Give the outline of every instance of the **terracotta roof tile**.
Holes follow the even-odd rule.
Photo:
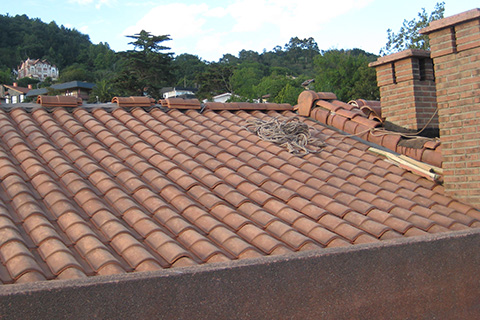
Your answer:
[[[332,126],[349,134],[385,147],[391,150],[405,155],[419,161],[427,163],[436,167],[440,168],[442,163],[441,148],[439,141],[425,138],[417,139],[418,142],[413,141],[415,137],[408,136],[398,133],[386,130],[382,126],[384,120],[381,115],[380,102],[360,100],[350,101],[348,104],[337,100],[325,93],[317,93],[310,91],[305,91],[298,97],[298,104],[296,108],[301,115],[308,116],[325,124]],[[415,142],[409,144],[408,140]]]
[[[205,105],[205,109],[218,111],[223,110],[281,110],[293,110],[292,106],[288,104],[264,103],[259,103],[261,104],[256,103],[234,102],[229,103],[207,102]]]
[[[202,108],[200,102],[196,99],[192,99],[172,98],[168,98],[164,100],[168,108],[175,109],[198,109]]]
[[[449,198],[438,184],[385,161],[382,157],[367,151],[369,147],[349,137],[345,137],[308,118],[302,118],[327,145],[319,152],[301,157],[291,154],[283,147],[267,142],[245,129],[246,120],[293,117],[291,106],[268,104],[206,104],[204,111],[199,101],[165,101],[168,112],[144,99],[148,109],[139,108],[132,99],[126,98],[124,107],[108,112],[100,108],[93,109],[78,107],[71,112],[61,106],[50,112],[41,108],[29,113],[19,108],[9,113],[0,110],[0,186],[4,194],[0,199],[0,281],[5,284],[52,279],[66,279],[129,272],[138,272],[310,250],[321,250],[325,247],[345,246],[475,227],[480,227],[480,212],[470,206]],[[297,106],[298,111],[307,109],[301,104],[313,97],[316,105],[309,116],[320,121],[322,112],[329,110],[325,116],[327,124],[344,123],[344,131],[352,122],[354,132],[377,127],[380,122],[368,117],[358,107],[337,101],[334,95],[314,93]],[[438,148],[437,142],[426,143],[422,156]],[[379,140],[383,143],[390,139],[382,132]],[[398,138],[394,137],[390,144],[396,147]]]
[[[144,96],[132,96],[130,97],[115,97],[112,99],[112,103],[116,103],[120,107],[148,107],[154,105],[155,101],[154,100]]]
[[[39,95],[37,98],[36,103],[41,105],[43,107],[76,107],[80,105],[82,105],[82,99],[74,96],[51,96]]]

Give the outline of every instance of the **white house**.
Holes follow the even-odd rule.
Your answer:
[[[194,88],[176,87],[166,87],[161,90],[161,93],[164,99],[173,98],[195,98],[195,91],[197,91],[198,90]]]
[[[228,100],[232,98],[233,94],[231,93],[225,93],[212,97],[213,102],[217,102],[224,103],[228,101]]]
[[[18,79],[26,77],[37,79],[42,81],[46,79],[47,77],[51,77],[53,80],[57,80],[59,76],[59,72],[58,68],[54,65],[50,64],[47,60],[36,59],[36,60],[28,58],[27,60],[23,61],[21,65],[17,68],[18,75]]]

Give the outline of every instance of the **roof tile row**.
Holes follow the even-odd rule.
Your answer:
[[[43,107],[76,107],[81,106],[83,102],[81,98],[73,96],[51,96],[39,95],[37,98],[36,103],[42,106]]]
[[[382,127],[384,119],[381,116],[381,109],[378,102],[359,99],[346,103],[337,100],[334,95],[327,93],[316,93],[312,91],[304,91],[299,95],[298,104],[295,108],[301,115],[308,116],[322,123],[329,125],[345,132],[389,149],[419,161],[441,168],[442,164],[442,158],[440,142],[436,139],[421,138],[409,136],[399,133],[386,130]],[[413,141],[418,143],[413,144],[408,142]]]
[[[186,110],[151,107],[126,109],[79,108],[36,109],[29,113],[20,108],[0,113],[0,278],[4,284],[51,279],[68,279],[99,275],[144,271],[248,258],[372,242],[480,226],[480,211],[445,196],[441,186],[387,162],[367,151],[368,146],[352,138],[343,136],[311,119],[301,118],[311,128],[314,136],[325,141],[326,146],[321,152],[298,157],[280,146],[262,140],[244,128],[250,119],[290,118],[298,115],[281,106],[260,110],[230,110],[231,104],[220,110]],[[343,106],[335,101],[330,107]]]

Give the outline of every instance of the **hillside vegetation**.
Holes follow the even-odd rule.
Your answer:
[[[376,82],[375,70],[367,66],[369,62],[376,60],[377,56],[359,49],[343,50],[319,50],[318,45],[313,38],[301,39],[294,37],[286,44],[260,53],[248,50],[242,50],[236,55],[227,53],[218,61],[206,61],[193,54],[183,54],[175,55],[166,44],[175,40],[166,35],[153,35],[144,30],[138,34],[129,36],[132,40],[132,49],[124,52],[114,52],[107,43],[92,44],[88,36],[76,30],[58,26],[55,22],[45,23],[38,19],[32,19],[24,15],[11,16],[0,15],[0,83],[9,84],[16,80],[13,72],[22,61],[28,58],[37,59],[46,59],[60,69],[59,83],[76,80],[97,83],[94,96],[98,96],[101,101],[109,101],[115,95],[135,95],[148,94],[154,98],[160,98],[160,88],[169,86],[196,87],[198,99],[208,99],[215,95],[227,92],[235,93],[239,100],[252,101],[268,95],[270,102],[295,104],[299,93],[305,89],[300,85],[311,78],[315,80],[309,87],[313,90],[334,92],[340,100],[346,101],[357,98],[378,99],[379,94]],[[21,79],[18,85],[25,86],[29,83],[37,83],[32,79]],[[38,86],[49,86],[52,82],[48,80]]]

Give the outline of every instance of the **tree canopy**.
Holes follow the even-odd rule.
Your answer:
[[[233,93],[233,89],[232,85],[231,80],[233,74],[234,66],[230,64],[226,63],[210,63],[206,65],[206,66],[204,71],[198,74],[196,80],[201,84],[199,89],[197,95],[199,99],[210,99],[214,96],[224,93]]]
[[[58,26],[54,21],[48,24],[44,23],[39,19],[31,19],[24,15],[18,15],[13,17],[0,15],[0,67],[14,68],[22,61],[28,58],[40,58],[48,60],[62,69],[71,64],[76,63],[88,63],[88,51],[91,46],[95,46],[90,42],[89,36],[81,33],[74,29],[70,29],[63,26]]]
[[[338,99],[344,101],[361,98],[371,100],[375,100],[379,99],[379,92],[376,81],[376,70],[368,67],[368,63],[376,60],[376,56],[359,49],[352,50],[332,50],[326,51],[315,57],[315,66],[316,70],[315,85],[315,91],[321,91],[332,92],[336,94]]]
[[[219,61],[206,61],[195,55],[186,53],[175,56],[166,43],[172,40],[169,35],[154,35],[144,29],[136,34],[127,36],[130,40],[131,50],[116,52],[109,47],[108,43],[92,44],[88,36],[76,30],[59,26],[54,22],[47,24],[37,19],[31,19],[24,15],[16,16],[0,15],[0,83],[10,84],[15,80],[13,71],[26,58],[45,59],[60,68],[60,77],[58,82],[66,82],[75,80],[92,82],[96,84],[91,101],[108,102],[113,96],[148,95],[156,99],[160,98],[160,88],[165,87],[190,87],[198,89],[196,95],[201,101],[223,93],[232,93],[237,100],[246,101],[258,101],[265,97],[271,102],[295,104],[299,93],[303,90],[302,83],[306,80],[315,79],[314,89],[320,91],[332,91],[342,100],[357,98],[374,99],[378,97],[374,70],[368,67],[368,62],[375,60],[376,56],[358,49],[320,51],[317,42],[311,37],[302,39],[294,36],[286,44],[277,46],[269,51],[257,52],[250,50],[242,50],[236,55],[227,52]],[[20,79],[19,85],[33,84],[37,87],[49,86],[52,80],[42,82],[32,79]]]
[[[31,19],[25,15],[10,16],[6,15],[0,15],[0,77],[1,83],[10,84],[15,80],[14,70],[27,58],[36,59],[46,59],[52,64],[56,65],[60,71],[60,82],[76,80],[94,82],[101,79],[111,79],[111,74],[115,72],[118,60],[118,56],[106,43],[92,44],[88,36],[74,29],[70,29],[63,26],[58,26],[55,22],[45,23],[38,19]],[[29,80],[21,80],[24,85]]]
[[[423,35],[419,34],[419,30],[425,27],[427,27],[430,22],[443,18],[445,9],[445,2],[440,2],[435,5],[433,12],[428,15],[424,7],[418,14],[418,17],[408,21],[405,19],[399,31],[395,33],[390,29],[387,30],[387,36],[388,40],[385,46],[380,51],[380,55],[387,55],[408,49],[422,49],[426,50],[430,48],[428,35]]]
[[[173,52],[164,53],[162,52],[171,48],[161,45],[162,42],[172,40],[168,35],[153,36],[150,32],[143,30],[139,33],[134,35],[126,36],[135,40],[129,43],[134,46],[134,50],[129,50],[121,53],[122,63],[122,69],[116,80],[116,85],[126,93],[132,95],[140,95],[147,94],[156,99],[161,98],[160,90],[164,87],[168,86],[173,77],[172,66]]]

